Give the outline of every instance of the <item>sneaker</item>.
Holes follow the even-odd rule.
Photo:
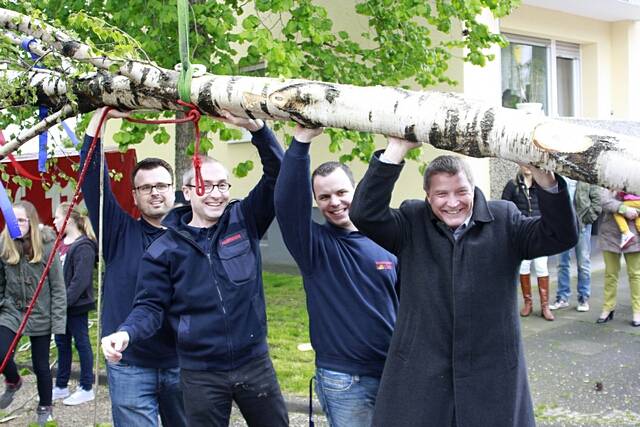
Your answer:
[[[12,384],[5,381],[5,389],[4,393],[0,397],[0,409],[4,409],[8,407],[12,402],[14,398],[15,393],[20,389],[23,383],[22,379],[21,377],[16,384]]]
[[[68,387],[60,388],[56,386],[56,387],[53,388],[52,395],[52,400],[56,401],[55,400],[67,398],[70,394],[69,388]]]
[[[566,301],[561,299],[557,299],[555,302],[549,305],[549,309],[552,310],[562,309],[567,308],[569,307],[569,303]]]
[[[632,233],[628,232],[630,233],[623,234],[621,237],[620,245],[620,249],[624,249],[634,242],[636,240],[636,236]]]
[[[36,422],[38,426],[45,426],[48,422],[53,421],[52,408],[52,406],[38,406],[36,410],[37,418]]]
[[[588,312],[590,309],[589,305],[588,300],[584,299],[586,300],[579,300],[576,310],[579,312]]]
[[[81,387],[78,387],[72,395],[62,401],[64,405],[73,406],[77,405],[94,400],[95,396],[93,389],[89,390],[85,390]]]

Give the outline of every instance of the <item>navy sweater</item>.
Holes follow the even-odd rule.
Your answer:
[[[359,232],[352,232],[335,226],[328,222],[323,225],[312,222],[312,195],[310,175],[309,144],[300,143],[294,139],[286,153],[276,187],[275,196],[276,214],[285,243],[300,268],[307,297],[307,308],[309,313],[311,342],[316,353],[316,363],[318,367],[356,375],[381,376],[395,323],[398,300],[396,289],[396,257]]]
[[[210,228],[198,229],[187,225],[192,219],[191,206],[175,208],[162,222],[169,230],[150,246],[141,263],[138,279],[139,292],[133,310],[120,329],[128,332],[132,343],[153,335],[166,317],[177,334],[177,349],[181,369],[224,371],[235,369],[265,354],[268,350],[266,340],[267,327],[261,267],[260,240],[274,218],[273,192],[283,153],[272,132],[265,127],[253,134],[253,143],[257,146],[263,166],[263,177],[245,199],[230,203],[216,224]]]
[[[143,219],[136,220],[123,210],[118,203],[111,189],[107,167],[104,171],[105,177],[104,204],[103,208],[104,222],[103,256],[106,264],[105,269],[103,291],[103,304],[101,324],[103,337],[115,332],[131,311],[136,291],[136,280],[140,261],[146,249],[164,230],[153,226]],[[134,343],[123,356],[122,363],[149,368],[175,368],[178,364],[173,333],[166,327],[150,339]],[[92,224],[97,233],[99,230],[99,184],[100,170],[99,153],[101,149],[97,146],[82,187],[82,191]],[[86,135],[81,152],[82,165],[93,138]]]

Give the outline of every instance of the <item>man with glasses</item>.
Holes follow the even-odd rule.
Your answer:
[[[102,339],[102,348],[107,360],[116,361],[128,353],[128,346],[153,335],[161,326],[163,319],[167,318],[175,331],[188,426],[228,426],[232,401],[236,402],[249,426],[288,426],[288,415],[269,355],[266,339],[266,317],[262,278],[259,242],[274,218],[273,192],[283,153],[273,134],[262,121],[235,117],[223,111],[221,120],[243,127],[251,132],[263,165],[263,176],[244,200],[230,200],[229,172],[221,163],[209,157],[201,156],[202,188],[197,188],[193,166],[183,177],[183,192],[190,205],[174,209],[161,223],[169,230],[151,245],[142,260],[138,280],[139,292],[132,312],[116,333]]]
[[[103,238],[103,251],[106,267],[104,278],[103,301],[101,324],[103,336],[113,333],[128,316],[133,306],[139,264],[144,253],[151,243],[164,233],[161,221],[174,204],[173,173],[171,166],[161,159],[147,158],[136,164],[131,176],[133,188],[132,195],[135,203],[141,214],[141,219],[134,219],[120,207],[111,189],[107,167],[104,171]],[[173,333],[168,324],[146,339],[136,342],[119,362],[107,364],[108,379],[114,426],[158,426],[158,414],[164,426],[186,426],[179,380],[178,361]],[[93,157],[82,187],[82,191],[92,224],[97,233],[99,229],[100,207],[100,157],[97,153]],[[97,110],[88,126],[81,154],[81,164],[85,161],[93,137],[97,132],[102,110]],[[69,393],[69,389],[53,388],[53,400],[65,398]],[[108,117],[123,118],[128,114],[111,110]]]

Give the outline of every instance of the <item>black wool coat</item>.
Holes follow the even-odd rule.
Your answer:
[[[350,210],[350,217],[359,230],[399,257],[401,294],[398,316],[376,403],[373,425],[382,427],[425,426],[448,427],[454,425],[454,416],[457,427],[527,427],[535,424],[521,339],[517,302],[516,278],[521,260],[559,253],[574,246],[578,237],[575,217],[564,180],[558,175],[559,193],[539,192],[541,217],[524,217],[514,204],[504,201],[487,201],[479,189],[475,189],[473,213],[469,225],[456,242],[448,227],[434,216],[428,203],[417,200],[404,202],[398,210],[389,208],[392,190],[403,166],[383,163],[374,157],[365,176],[357,188]]]

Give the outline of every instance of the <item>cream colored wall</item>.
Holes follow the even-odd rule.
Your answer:
[[[500,26],[502,32],[506,32],[576,43],[582,45],[582,84],[581,88],[582,96],[582,115],[586,117],[599,118],[608,118],[613,108],[612,93],[612,49],[611,24],[607,22],[524,5],[515,10],[511,15],[501,19]]]
[[[618,84],[614,84],[612,93],[613,101],[612,112],[618,118],[636,120],[640,119],[640,83],[638,77],[640,73],[640,23],[631,21],[612,22],[612,64],[614,81]]]

